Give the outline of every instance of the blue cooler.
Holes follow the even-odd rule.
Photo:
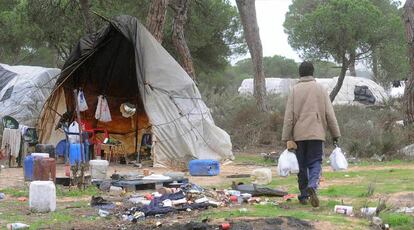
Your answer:
[[[191,160],[189,163],[189,171],[191,176],[215,176],[219,174],[220,172],[220,165],[219,161],[215,160]]]

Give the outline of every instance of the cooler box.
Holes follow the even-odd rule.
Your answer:
[[[189,163],[189,171],[191,176],[214,176],[219,174],[220,172],[220,165],[219,161],[215,160],[191,160]]]

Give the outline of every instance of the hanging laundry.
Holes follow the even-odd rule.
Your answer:
[[[75,121],[73,121],[70,125],[68,129],[69,134],[70,133],[74,133],[76,134],[72,134],[68,135],[68,137],[69,143],[73,144],[78,143],[80,142],[80,138],[79,133],[80,133],[79,124]]]
[[[14,157],[18,157],[20,151],[21,137],[21,130],[19,129],[13,129],[5,128],[3,132],[3,136],[2,140],[1,149],[5,149],[7,154]]]
[[[98,96],[98,103],[97,108],[95,114],[95,118],[100,121],[103,122],[108,122],[112,121],[110,112],[107,100],[106,99],[103,95],[99,95],[101,96]]]
[[[84,111],[88,110],[88,106],[86,100],[84,96],[84,92],[81,90],[79,90],[77,97],[79,108],[80,111]]]

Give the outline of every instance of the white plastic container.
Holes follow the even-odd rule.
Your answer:
[[[260,168],[253,170],[253,171],[251,175],[254,184],[265,185],[271,183],[272,179],[272,173],[270,168]]]
[[[49,158],[49,153],[31,153],[31,156],[36,157],[36,156],[39,157]]]
[[[91,174],[91,179],[95,179],[102,180],[106,179],[107,175],[107,171],[109,166],[109,162],[106,160],[90,160],[89,162]]]
[[[55,184],[51,181],[34,181],[30,183],[29,194],[29,205],[31,209],[37,212],[46,212],[55,211],[56,207],[56,191]]]
[[[353,213],[353,208],[352,206],[336,205],[335,204],[334,211],[336,213],[348,215],[352,215]]]

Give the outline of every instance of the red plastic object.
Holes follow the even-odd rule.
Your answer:
[[[145,198],[148,200],[153,200],[154,198],[151,194],[147,194],[146,196],[145,194]]]
[[[83,132],[89,133],[89,142],[94,145],[94,149],[96,154],[96,156],[100,156],[101,152],[101,144],[102,144],[104,139],[107,138],[109,138],[109,134],[106,128],[93,128],[92,124],[91,123],[84,120],[81,121]],[[103,140],[99,140],[96,134],[99,132],[104,133]]]
[[[231,197],[230,195],[230,200],[233,202],[237,202],[238,201],[238,197],[233,195]]]
[[[222,230],[226,230],[230,229],[230,223],[222,223],[221,228]]]

